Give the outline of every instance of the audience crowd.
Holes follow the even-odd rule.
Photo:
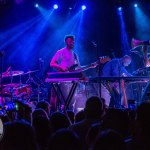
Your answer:
[[[9,111],[2,115],[1,116],[4,126],[4,131],[3,136],[0,142],[0,150],[150,150],[150,102],[146,101],[142,103],[134,109],[126,109],[106,108],[105,105],[104,100],[94,96],[87,99],[86,104],[84,109],[75,114],[70,110],[59,111],[52,112],[50,105],[47,101],[41,101],[36,104],[36,108],[31,108],[27,105],[20,102],[16,102],[18,107],[16,111]]]

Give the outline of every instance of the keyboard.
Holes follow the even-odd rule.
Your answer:
[[[91,78],[90,77],[89,82],[95,82],[108,81],[112,82],[121,80],[122,79],[126,81],[141,81],[145,80],[150,81],[150,77],[148,76],[133,76],[129,77],[97,77]]]
[[[46,77],[45,82],[68,82],[77,81],[81,80],[82,76],[83,76],[81,72],[53,72],[51,73],[47,73],[47,79]]]

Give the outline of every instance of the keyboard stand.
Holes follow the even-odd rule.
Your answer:
[[[73,81],[72,84],[71,88],[66,99],[65,98],[61,89],[60,86],[59,82],[51,82],[53,88],[55,93],[56,93],[58,100],[60,103],[60,104],[64,104],[65,108],[66,111],[68,109],[71,102],[73,96],[77,87],[78,83],[78,82]]]

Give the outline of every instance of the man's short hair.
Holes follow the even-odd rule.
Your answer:
[[[75,36],[73,35],[66,35],[64,39],[65,43],[67,39],[70,38],[74,40],[75,38]]]
[[[128,55],[124,55],[123,58],[124,59],[130,59],[132,58]]]
[[[85,114],[87,118],[95,118],[93,119],[97,118],[100,118],[103,113],[103,104],[102,100],[98,97],[97,96],[93,96],[89,98],[88,98],[86,102],[85,111],[86,114]]]

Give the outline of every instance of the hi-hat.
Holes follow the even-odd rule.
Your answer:
[[[21,71],[8,71],[10,72],[6,72],[2,73],[2,77],[9,77],[14,76],[21,75],[25,72]]]
[[[1,86],[8,87],[16,87],[21,83],[12,83],[8,84],[4,84]]]

